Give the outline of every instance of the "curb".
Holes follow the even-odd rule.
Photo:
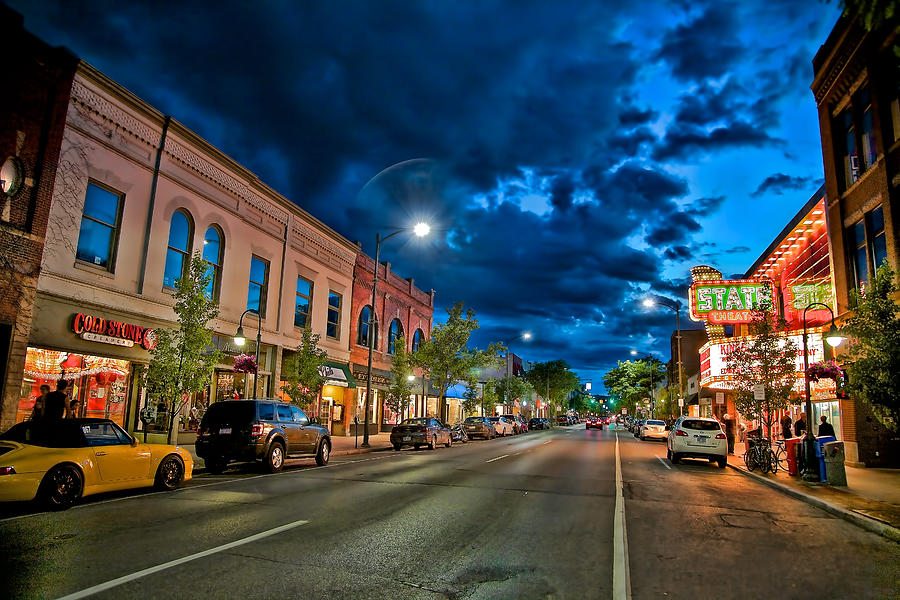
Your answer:
[[[338,456],[362,454],[366,453],[381,452],[391,450],[392,446],[388,446],[384,447],[356,448],[352,449],[333,451],[330,456]],[[195,462],[192,474],[195,475],[208,473],[205,467],[198,467],[196,462],[199,457],[194,457]],[[300,459],[285,459],[288,460],[303,460],[302,458]]]
[[[900,542],[900,529],[890,525],[825,501],[774,481],[766,477],[752,473],[728,462],[728,467],[783,493],[817,507],[869,531],[896,542]]]

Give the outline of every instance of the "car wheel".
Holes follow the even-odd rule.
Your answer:
[[[419,444],[414,444],[413,447],[414,445],[414,450],[419,450],[420,446]]]
[[[270,473],[275,473],[282,470],[284,462],[284,448],[280,442],[275,442],[270,445],[266,458],[265,468]]]
[[[641,441],[646,441],[647,438],[644,436],[640,436]]]
[[[671,461],[673,464],[677,464],[680,462],[681,458],[679,454],[680,453],[672,452],[671,455]]]
[[[160,490],[166,490],[170,491],[175,489],[183,482],[185,473],[184,465],[181,459],[174,455],[169,455],[163,459],[158,468],[155,479],[155,487]]]
[[[400,451],[402,446],[399,444],[395,444],[394,443],[393,448],[395,451]]]
[[[331,447],[330,443],[327,439],[323,439],[319,446],[315,456],[315,461],[318,466],[322,466],[327,465],[330,458]]]
[[[672,457],[672,452],[667,448],[667,458],[671,463]]]
[[[443,445],[448,448],[452,446],[452,436],[448,436],[448,441]]]
[[[428,445],[429,449],[433,450],[436,448],[437,444],[437,439],[436,435],[432,435],[431,441]]]
[[[41,498],[48,508],[55,510],[63,510],[72,506],[81,496],[83,489],[83,480],[80,471],[72,465],[60,465],[53,468],[44,478],[41,485]]]
[[[727,458],[725,457],[719,457],[717,460],[717,466],[721,469],[722,469],[726,468],[727,464]]]
[[[205,468],[212,474],[221,474],[225,470],[228,461],[226,459],[219,457],[209,458],[204,459]]]

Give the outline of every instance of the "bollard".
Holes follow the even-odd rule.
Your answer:
[[[838,486],[847,486],[846,470],[844,464],[845,458],[844,443],[839,441],[825,443],[823,448],[826,480],[829,485]]]

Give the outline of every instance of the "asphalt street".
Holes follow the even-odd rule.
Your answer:
[[[334,458],[326,468],[307,460],[277,475],[231,470],[220,476],[200,476],[176,492],[103,495],[63,512],[14,514],[0,520],[2,597],[21,598],[579,598],[896,598],[900,589],[900,546],[731,471],[698,460],[669,465],[663,442],[641,442],[624,431],[597,431],[575,426],[496,440],[472,442],[447,449],[373,453]]]

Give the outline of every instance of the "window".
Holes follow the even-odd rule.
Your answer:
[[[119,223],[123,196],[92,183],[88,183],[76,254],[76,259],[100,266],[112,272],[119,229]]]
[[[192,229],[188,215],[184,211],[178,210],[173,215],[171,220],[163,283],[164,287],[174,288],[178,280],[184,277],[189,264],[190,244]]]
[[[369,333],[370,321],[372,321],[372,310],[370,306],[366,306],[361,310],[358,325],[357,345],[368,346],[369,342]],[[374,330],[373,348],[377,348],[377,338],[378,332],[376,323]]]
[[[403,336],[403,329],[399,319],[394,319],[391,323],[389,331],[388,350],[388,354],[394,354],[396,350],[396,341]]]
[[[329,291],[326,334],[328,337],[336,339],[339,337],[340,327],[340,320],[342,299],[341,295],[333,291]]]
[[[267,285],[269,262],[254,255],[251,258],[251,265],[248,289],[247,308],[255,310],[259,313],[260,318],[265,318],[265,312]]]
[[[218,300],[220,287],[222,268],[222,235],[217,226],[212,226],[207,229],[204,237],[202,258],[207,262],[207,270],[210,280],[207,286],[206,293],[207,297],[211,299]]]
[[[412,350],[414,352],[418,350],[424,340],[424,335],[421,329],[417,329],[413,337]]]
[[[841,157],[842,168],[838,168],[839,175],[842,179],[841,184],[843,189],[847,189],[858,180],[860,176],[874,165],[877,159],[876,145],[874,132],[873,109],[871,102],[871,95],[867,87],[862,87],[851,99],[851,105],[841,112],[836,118],[833,126],[836,155]]]
[[[294,423],[297,423],[301,425],[309,425],[309,419],[302,410],[294,406],[291,406],[292,419]]]
[[[879,206],[868,212],[857,222],[848,229],[846,235],[851,273],[856,288],[861,289],[868,280],[870,274],[881,265],[887,256],[883,206]]]
[[[277,416],[278,414],[278,420],[282,422],[293,422],[293,419],[291,407],[292,406],[280,404],[276,406]]]
[[[313,283],[301,277],[297,278],[294,326],[304,328],[309,326],[310,322],[311,303]]]

